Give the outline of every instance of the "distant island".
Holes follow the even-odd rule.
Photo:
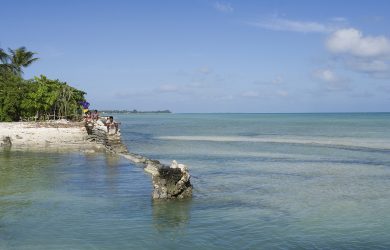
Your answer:
[[[125,114],[136,114],[153,113],[171,113],[171,111],[170,110],[166,110],[150,111],[139,111],[135,109],[133,110],[100,110],[100,113],[104,114],[105,113]]]

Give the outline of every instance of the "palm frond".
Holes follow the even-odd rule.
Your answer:
[[[9,56],[4,50],[0,48],[0,60],[2,64],[7,64],[9,60]]]
[[[38,60],[38,58],[34,58],[35,52],[27,51],[26,47],[23,46],[14,50],[9,48],[8,50],[10,54],[9,59],[14,68],[15,72],[20,75],[23,74],[22,67],[27,67],[33,63],[33,62]]]

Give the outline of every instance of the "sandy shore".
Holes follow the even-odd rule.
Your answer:
[[[0,123],[0,145],[6,136],[11,137],[12,147],[23,148],[40,148],[55,147],[78,148],[91,148],[97,145],[86,141],[87,132],[82,122],[69,122],[65,120],[59,120],[61,121],[45,122],[4,122]]]

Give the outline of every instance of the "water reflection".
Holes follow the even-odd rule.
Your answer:
[[[90,151],[85,151],[83,155],[88,162],[93,162],[99,160],[103,157],[104,157],[105,161],[107,166],[112,167],[117,167],[119,164],[120,166],[121,157],[115,154],[111,154],[98,151],[99,152],[94,151],[88,152]]]
[[[121,157],[117,155],[110,154],[106,154],[105,160],[107,165],[107,166],[112,167],[118,167],[116,166],[120,165]]]
[[[5,146],[1,148],[0,149],[3,149],[0,152],[1,152],[0,156],[5,159],[9,160],[11,156],[11,147],[7,146]]]
[[[1,151],[0,158],[0,195],[16,193],[22,194],[31,192],[36,186],[49,185],[55,181],[55,178],[48,173],[47,172],[46,168],[58,162],[58,158],[43,154],[15,151],[5,149]]]
[[[191,199],[186,199],[184,200],[157,200],[152,202],[153,214],[153,224],[155,228],[159,231],[168,231],[173,230],[182,229],[186,227],[190,219]]]

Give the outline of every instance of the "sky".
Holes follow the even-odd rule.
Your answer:
[[[303,112],[390,112],[390,106],[390,7],[390,1],[385,0],[337,1],[286,1],[217,1],[209,0],[123,1],[115,0],[100,1],[50,0],[18,1],[0,0],[0,49],[15,48],[26,46],[28,50],[36,52],[40,60],[24,70],[24,77],[29,79],[42,74],[54,79],[58,79],[85,91],[93,109],[161,110],[168,109],[177,113],[230,112],[276,113]]]

